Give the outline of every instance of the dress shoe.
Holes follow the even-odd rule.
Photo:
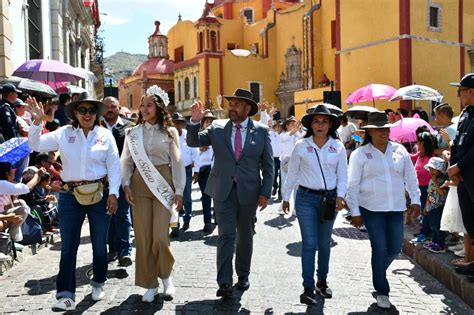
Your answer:
[[[237,285],[237,289],[241,291],[245,291],[249,289],[250,284],[249,283],[248,278],[242,278],[244,277],[240,278],[239,279]]]
[[[208,232],[212,232],[214,229],[214,225],[213,227],[212,223],[206,223],[203,228],[202,231],[208,233]]]
[[[107,262],[109,263],[114,261],[117,260],[118,256],[116,252],[109,252],[107,255]]]
[[[189,228],[189,223],[184,223],[182,229],[184,231],[188,230]]]
[[[130,256],[122,256],[118,258],[118,265],[123,267],[127,267],[132,265],[132,260]]]
[[[312,305],[316,304],[316,298],[315,294],[314,289],[309,288],[305,288],[303,293],[300,296],[300,303],[308,305]]]
[[[175,227],[173,228],[172,229],[170,235],[170,237],[175,238],[179,236],[179,227]]]
[[[226,298],[228,298],[232,296],[232,288],[230,284],[223,284],[219,286],[219,288],[216,293],[216,296]]]

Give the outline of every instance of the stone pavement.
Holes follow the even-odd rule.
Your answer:
[[[195,215],[191,222],[191,228],[171,243],[176,259],[174,277],[177,293],[172,301],[165,301],[159,296],[150,304],[141,302],[142,289],[134,286],[134,265],[125,269],[119,267],[114,263],[110,264],[109,277],[105,287],[106,297],[100,302],[92,302],[86,272],[90,266],[92,258],[87,224],[84,228],[77,264],[77,313],[127,314],[131,313],[148,314],[156,312],[167,314],[249,313],[262,314],[304,313],[327,314],[356,314],[377,313],[396,314],[400,313],[427,314],[439,313],[462,314],[474,314],[473,310],[420,267],[402,255],[390,267],[388,275],[391,286],[391,300],[394,305],[390,311],[383,312],[376,307],[371,279],[370,256],[370,247],[367,235],[349,226],[339,217],[335,225],[328,281],[335,297],[325,300],[319,297],[317,306],[308,307],[299,303],[299,296],[302,290],[301,268],[300,264],[301,242],[296,217],[286,218],[278,214],[278,204],[271,205],[264,211],[259,213],[256,229],[252,270],[250,278],[250,289],[243,294],[236,289],[233,300],[224,302],[217,299],[214,294],[217,288],[215,258],[217,230],[207,235],[200,231],[203,225],[199,194],[193,191]],[[58,267],[60,242],[53,246],[42,250],[37,255],[30,257],[0,277],[0,314],[51,314],[50,308],[55,300],[55,279]]]

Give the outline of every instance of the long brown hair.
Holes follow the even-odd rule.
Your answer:
[[[171,118],[169,114],[166,109],[165,105],[159,96],[152,94],[144,94],[141,99],[140,104],[143,104],[143,100],[147,97],[151,97],[155,105],[157,110],[156,117],[156,122],[159,126],[160,130],[165,133],[172,139],[172,136],[168,129],[168,128],[173,126]],[[139,110],[138,114],[138,118],[137,125],[146,123],[140,111]]]

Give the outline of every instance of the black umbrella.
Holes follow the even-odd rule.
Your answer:
[[[36,94],[40,96],[48,97],[52,97],[57,96],[57,93],[49,86],[43,83],[33,80],[19,77],[15,76],[11,76],[8,78],[0,81],[0,86],[9,83],[15,85],[16,88],[24,92],[31,94]]]

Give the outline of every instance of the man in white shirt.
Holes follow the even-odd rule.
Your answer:
[[[186,143],[186,138],[187,132],[186,127],[187,123],[186,120],[181,113],[175,112],[172,116],[173,123],[180,137],[180,147],[181,155],[186,171],[186,183],[183,195],[184,202],[183,205],[184,210],[182,231],[188,230],[192,214],[192,200],[191,196],[192,188],[192,183],[197,181],[199,171],[200,167],[199,162],[199,153],[198,149],[189,147]],[[179,223],[178,227],[172,229],[171,236],[176,237],[179,233]],[[194,169],[194,175],[192,174]]]
[[[450,148],[450,143],[455,139],[457,131],[456,128],[457,126],[451,122],[454,115],[453,109],[450,105],[446,103],[442,103],[434,108],[437,123],[442,128],[438,130],[437,141],[438,139],[438,147],[440,150]]]
[[[282,131],[282,126],[281,121],[275,121],[273,124],[273,130],[270,131],[270,138],[273,152],[274,162],[274,179],[273,186],[272,195],[274,195],[278,192],[278,199],[281,199],[281,186],[282,186],[280,170],[280,157],[282,149],[281,144],[280,135]]]
[[[338,132],[341,139],[346,148],[346,150],[349,149],[350,144],[352,135],[357,129],[356,125],[353,123],[348,121],[347,115],[345,113],[341,118],[341,125],[338,129]]]

